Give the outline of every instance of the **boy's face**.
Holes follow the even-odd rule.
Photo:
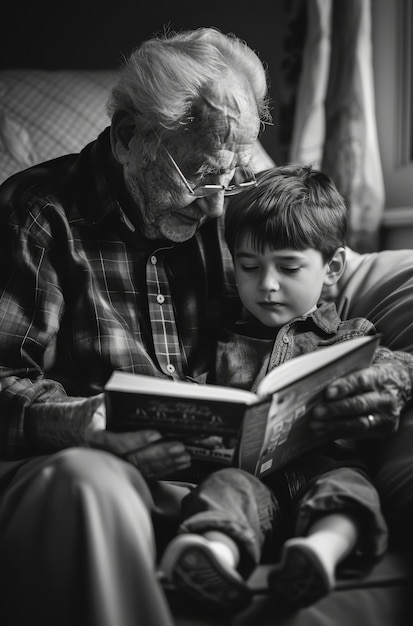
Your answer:
[[[264,325],[270,327],[280,327],[295,318],[305,314],[318,304],[325,278],[329,270],[329,264],[325,262],[321,253],[313,249],[308,249],[301,251],[290,249],[273,250],[267,247],[262,254],[254,248],[248,235],[244,235],[239,238],[234,251],[234,261],[235,273],[239,294],[245,308]]]

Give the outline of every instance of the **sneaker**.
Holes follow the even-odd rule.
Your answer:
[[[268,586],[275,591],[277,597],[290,607],[301,608],[309,606],[328,594],[335,587],[335,581],[331,577],[317,554],[304,539],[296,538],[286,541],[284,546],[281,561],[268,575]]]
[[[244,609],[250,604],[252,595],[244,580],[236,570],[218,558],[209,541],[200,535],[192,534],[182,534],[174,538],[167,547],[161,560],[160,569],[164,576],[180,590],[212,610],[229,613],[235,613]]]

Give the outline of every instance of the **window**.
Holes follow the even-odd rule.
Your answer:
[[[412,75],[413,67],[413,0],[372,0],[372,27],[374,78],[376,99],[375,103],[378,133],[386,195],[386,209],[406,209],[411,215],[411,223],[413,224],[413,83]]]

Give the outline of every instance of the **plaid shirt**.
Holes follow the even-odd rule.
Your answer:
[[[2,456],[15,459],[43,449],[39,441],[32,450],[24,436],[29,405],[42,403],[42,413],[49,412],[53,419],[68,419],[74,424],[80,416],[95,409],[97,395],[114,369],[159,376],[200,378],[206,370],[207,346],[226,306],[237,301],[232,279],[232,261],[223,244],[221,221],[215,220],[205,224],[194,238],[182,244],[147,240],[140,233],[136,212],[129,203],[119,167],[111,156],[108,129],[78,155],[69,155],[26,170],[9,179],[0,188],[0,414],[0,448]],[[74,432],[72,444],[78,443]]]

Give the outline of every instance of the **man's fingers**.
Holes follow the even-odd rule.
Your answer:
[[[143,476],[147,478],[161,478],[179,470],[187,468],[190,464],[191,458],[183,443],[178,441],[163,440],[161,434],[154,430],[146,430],[131,432],[123,432],[119,433],[104,430],[91,434],[88,445],[101,449],[106,450],[126,460],[140,470]]]
[[[314,408],[312,416],[314,420],[333,420],[337,423],[337,418],[341,416],[356,417],[379,413],[383,413],[394,414],[399,412],[399,406],[398,399],[390,389],[383,391],[372,391],[362,394],[348,397],[324,403],[321,403]]]
[[[137,467],[146,478],[151,478],[162,477],[190,466],[191,460],[190,456],[182,442],[174,441],[160,441],[159,443],[155,442],[143,450],[132,451],[126,456],[127,460]]]
[[[355,394],[359,394],[381,388],[381,384],[380,380],[382,377],[374,367],[359,370],[350,374],[345,377],[338,379],[329,385],[326,390],[326,399],[338,399]]]
[[[88,443],[93,447],[110,451],[119,456],[124,456],[131,450],[138,450],[146,447],[161,439],[161,435],[158,431],[152,430],[145,430],[130,432],[121,432],[119,433],[106,430],[102,430],[91,434]]]
[[[373,390],[382,391],[388,390],[403,397],[409,398],[411,394],[411,383],[409,371],[407,367],[399,363],[377,363],[367,368],[352,373],[331,383],[326,390],[326,399],[330,400],[334,400],[350,396],[359,395]]]
[[[362,415],[357,415],[335,418],[331,420],[315,420],[310,422],[310,426],[319,436],[331,435],[332,439],[347,438],[380,438],[397,430],[399,421],[398,415],[387,413],[381,413],[376,412]]]

